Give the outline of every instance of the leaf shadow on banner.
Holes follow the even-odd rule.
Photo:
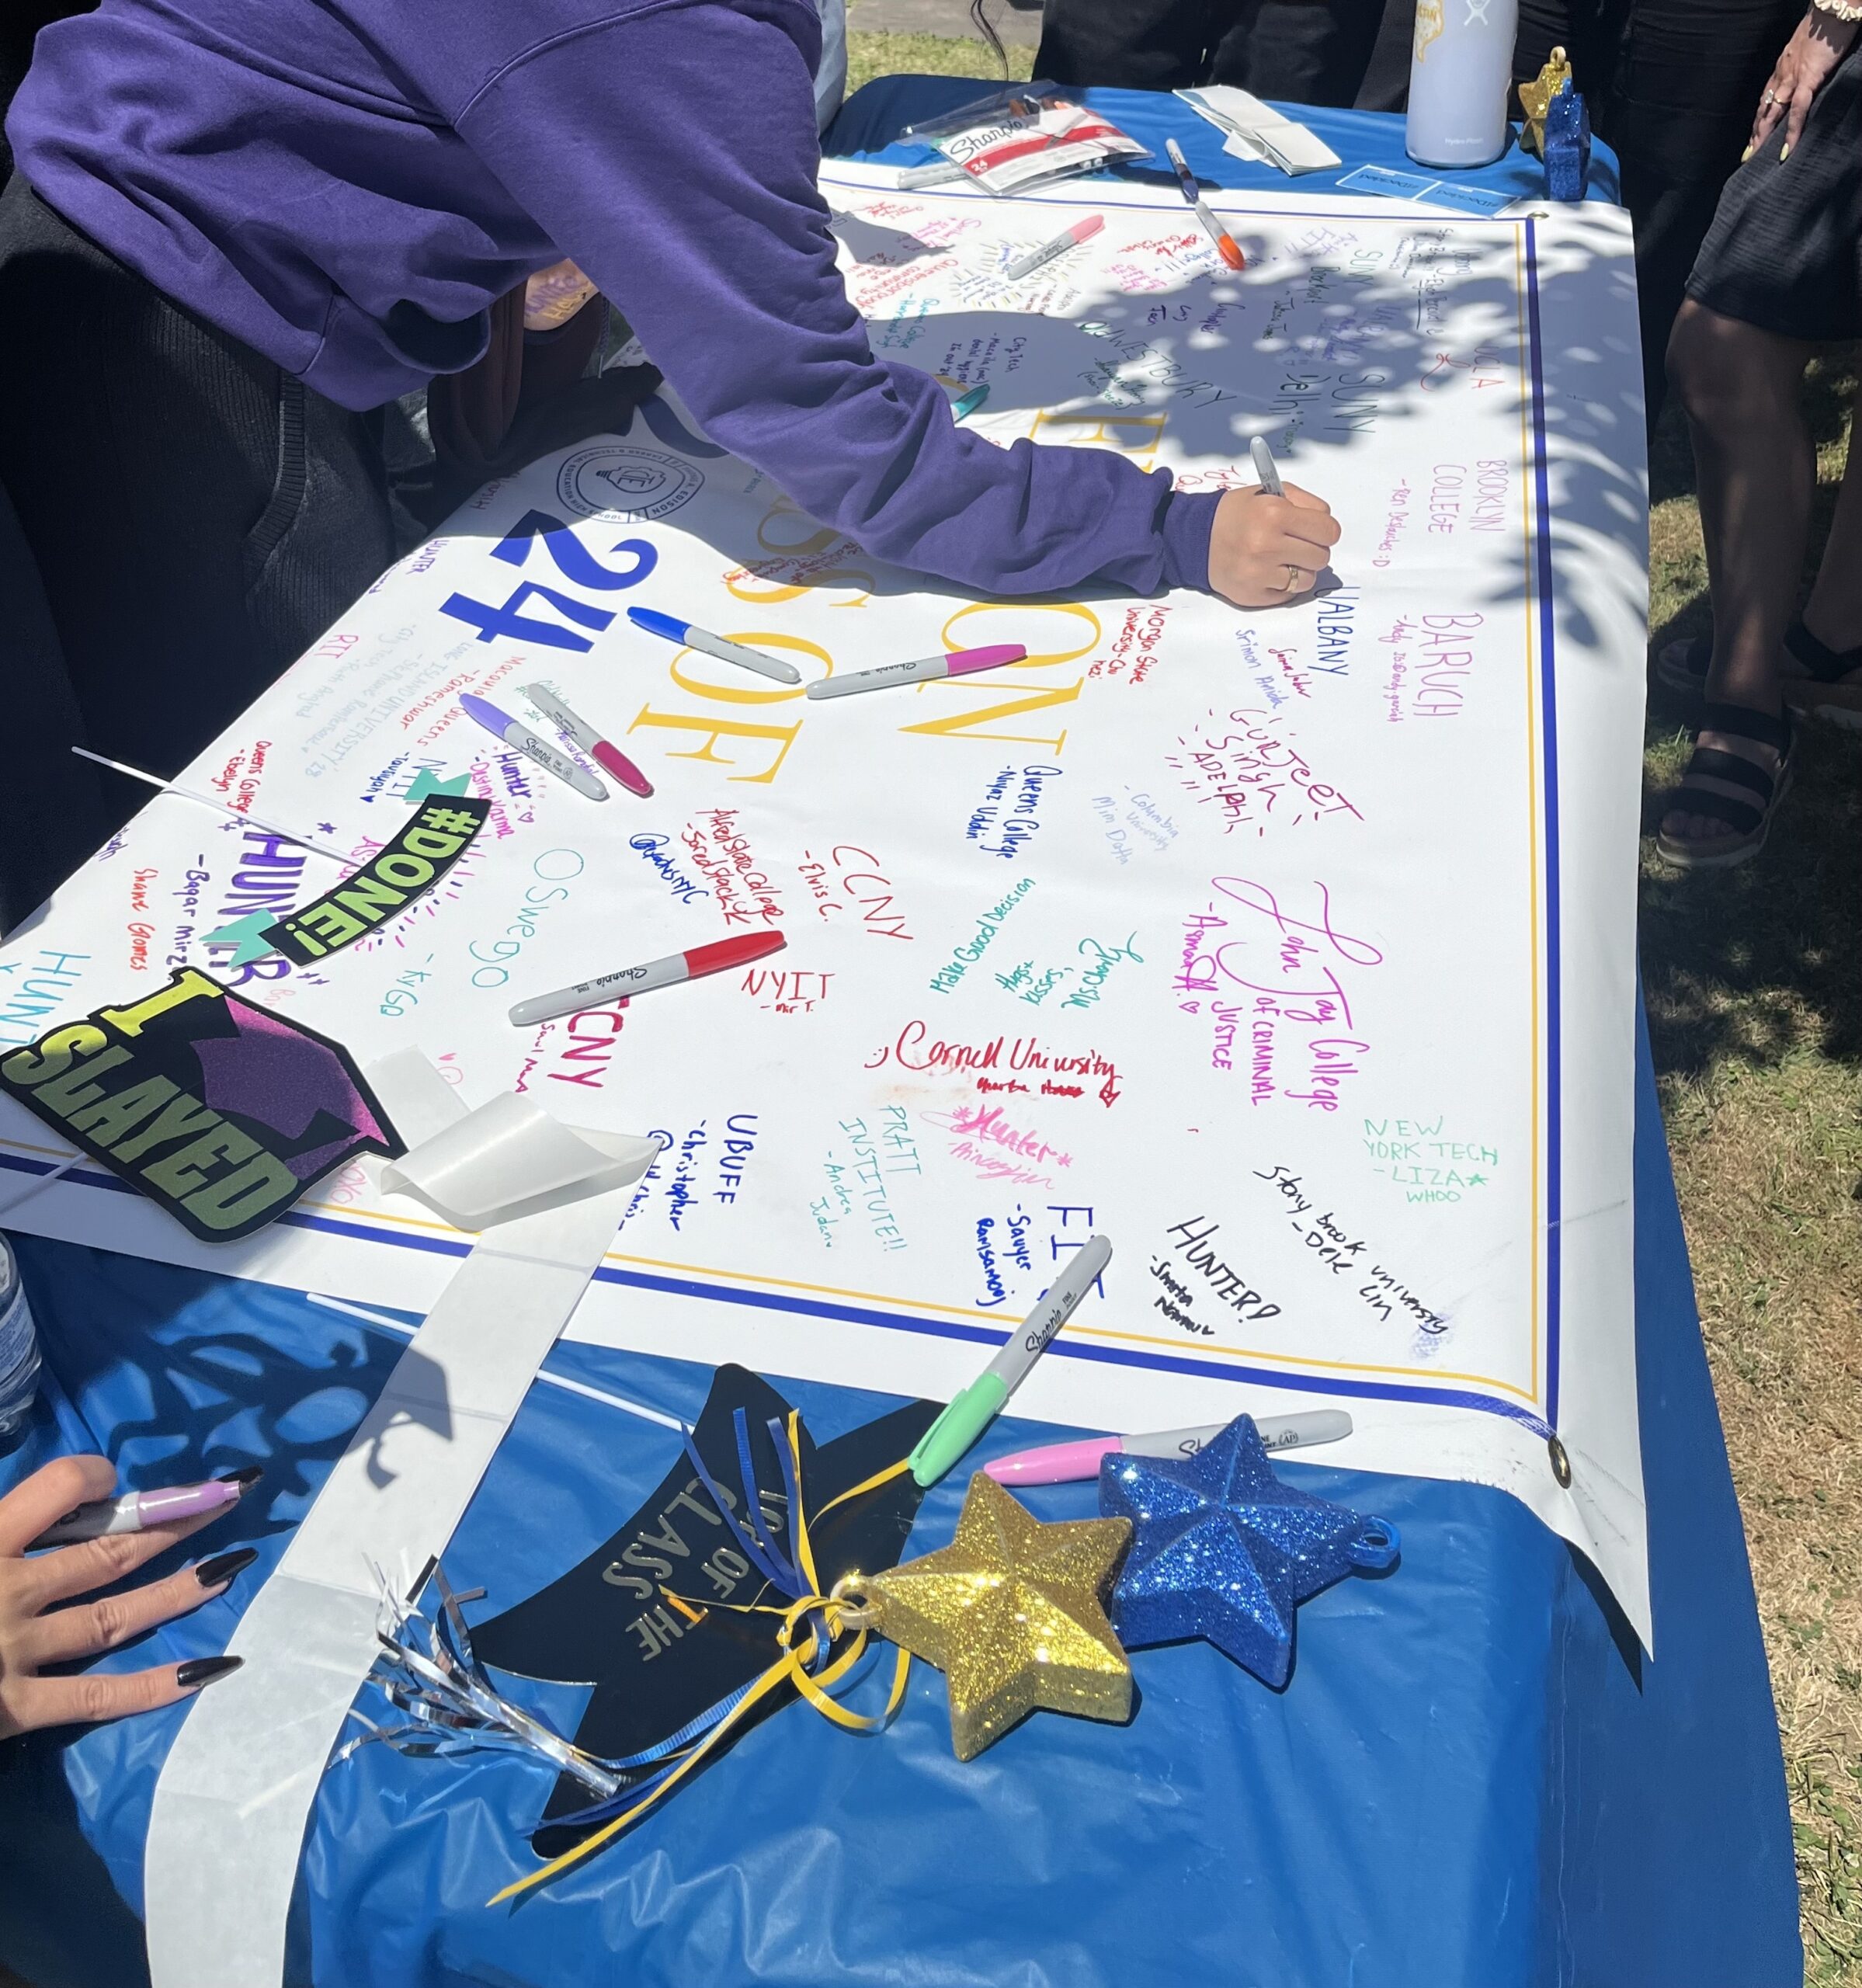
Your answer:
[[[1562,656],[1573,667],[1607,662],[1626,624],[1645,621],[1648,492],[1634,286],[1626,228],[1612,209],[1563,210],[1555,231],[1537,224],[1529,257],[1524,228],[1504,223],[1416,220],[1383,269],[1366,280],[1339,265],[1354,239],[1342,221],[1315,251],[1273,260],[1266,235],[1228,217],[1256,277],[1152,291],[1084,293],[1069,317],[971,306],[895,322],[869,321],[875,353],[964,384],[990,354],[989,398],[967,426],[997,442],[1117,447],[1145,467],[1156,439],[1146,424],[1167,415],[1172,443],[1209,464],[1180,478],[1186,488],[1252,488],[1249,440],[1267,438],[1289,479],[1326,497],[1347,488],[1370,436],[1427,419],[1405,473],[1421,490],[1453,434],[1442,415],[1453,398],[1492,399],[1519,423],[1530,481],[1540,429],[1559,454],[1548,466],[1549,545]],[[725,560],[739,599],[787,586],[883,598],[909,593],[970,603],[975,596],[957,585],[891,565],[794,505],[773,523],[766,488],[741,505],[711,506],[701,537]],[[833,228],[860,266],[904,266],[945,250],[853,214],[837,214]],[[648,426],[660,447],[690,427],[686,454],[715,457],[683,405],[664,394]],[[1453,335],[1423,328],[1417,270],[1441,269]],[[1464,244],[1474,224],[1484,243],[1514,252],[1519,275],[1466,272]],[[1538,576],[1500,561],[1482,603],[1517,602]],[[1342,585],[1367,578],[1373,547],[1346,540],[1334,563]],[[1291,337],[1277,332],[1278,300],[1297,295],[1301,313]],[[1117,586],[1082,586],[1065,592],[1075,602],[1131,598]],[[1510,516],[1522,517],[1530,492],[1509,488]],[[1482,376],[1470,349],[1493,359],[1499,377]],[[1244,340],[1254,356],[1237,366],[1231,349]]]

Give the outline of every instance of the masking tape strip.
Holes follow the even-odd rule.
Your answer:
[[[288,1913],[308,1820],[326,1761],[376,1654],[377,1591],[367,1559],[405,1583],[444,1549],[547,1352],[567,1322],[619,1225],[631,1189],[606,1186],[612,1161],[591,1149],[589,1179],[606,1190],[498,1225],[462,1263],[408,1347],[269,1577],[247,1608],[228,1647],[246,1662],[192,1704],[157,1782],[144,1858],[146,1927],[151,1988],[259,1988],[283,1979]],[[419,1054],[405,1052],[373,1066],[368,1076],[389,1115],[412,1142],[443,1137],[454,1154],[468,1116],[457,1095]],[[539,1191],[506,1113],[491,1118],[512,1166],[506,1204],[520,1206]],[[540,1142],[549,1194],[561,1194],[561,1142],[547,1131]]]

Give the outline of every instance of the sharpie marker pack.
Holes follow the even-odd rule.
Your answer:
[[[1083,107],[1051,84],[1035,83],[999,91],[900,134],[933,146],[976,185],[994,194],[1008,194],[1063,177],[1089,172],[1114,160],[1150,158],[1149,150],[1099,113]]]

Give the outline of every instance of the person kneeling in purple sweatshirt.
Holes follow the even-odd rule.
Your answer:
[[[378,411],[396,398],[481,360],[501,301],[567,256],[621,310],[707,436],[763,471],[801,507],[877,555],[984,596],[1033,595],[1087,584],[1208,589],[1242,607],[1266,607],[1307,593],[1339,533],[1325,504],[1306,492],[1187,494],[1110,450],[994,443],[956,426],[933,377],[877,359],[842,284],[817,172],[813,77],[821,31],[811,0],[109,0],[44,30],[6,124],[18,169],[0,203],[0,471],[40,568],[92,744],[172,775],[315,638],[394,557]]]

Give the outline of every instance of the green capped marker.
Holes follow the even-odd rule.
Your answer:
[[[1113,1253],[1109,1239],[1095,1234],[1079,1249],[1027,1318],[985,1371],[948,1405],[915,1448],[908,1461],[915,1482],[922,1488],[935,1484],[966,1454],[999,1413],[1040,1355],[1103,1273]]]

